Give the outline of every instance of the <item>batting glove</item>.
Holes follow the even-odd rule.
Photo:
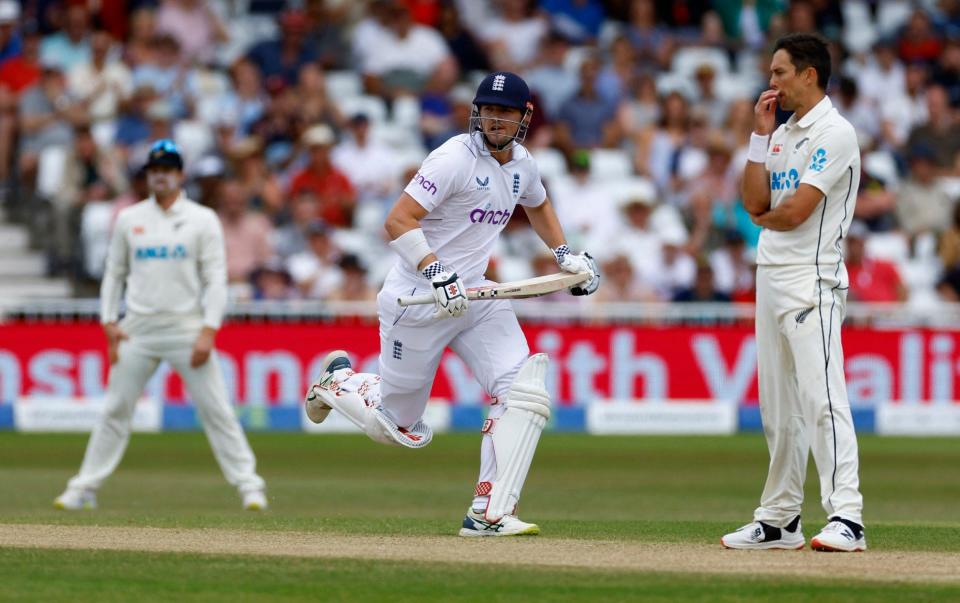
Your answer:
[[[466,295],[466,290],[460,277],[454,272],[448,272],[438,260],[425,267],[422,273],[425,277],[431,280],[435,301],[435,309],[434,318],[460,317],[467,311],[468,301]]]
[[[579,254],[573,254],[567,245],[563,245],[553,250],[558,264],[563,271],[573,273],[578,273],[589,272],[591,275],[591,279],[585,283],[579,284],[570,288],[571,294],[578,296],[589,295],[595,292],[599,288],[600,278],[599,268],[595,260],[586,252]]]

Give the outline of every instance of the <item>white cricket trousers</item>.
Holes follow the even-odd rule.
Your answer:
[[[821,503],[828,517],[838,516],[862,525],[862,497],[859,491],[857,441],[846,391],[840,330],[845,313],[847,277],[843,265],[829,269],[812,266],[759,266],[757,272],[756,330],[760,408],[770,459],[768,477],[754,519],[782,528],[801,512],[806,465],[810,449],[820,477]]]
[[[132,415],[136,401],[141,397],[145,386],[162,361],[166,360],[181,377],[194,403],[215,456],[227,481],[241,492],[264,489],[265,482],[256,472],[256,460],[228,398],[216,351],[212,353],[207,362],[197,368],[190,367],[192,348],[202,326],[200,318],[177,319],[179,324],[147,317],[128,317],[121,322],[121,327],[130,338],[120,343],[118,361],[110,368],[104,413],[92,432],[79,473],[67,485],[71,488],[96,489],[113,473],[121,460],[130,437]]]

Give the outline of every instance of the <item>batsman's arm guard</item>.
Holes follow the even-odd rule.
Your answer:
[[[513,513],[519,499],[541,433],[550,417],[550,400],[545,387],[545,380],[548,362],[548,355],[540,353],[528,358],[517,374],[507,396],[506,409],[493,427],[491,433],[497,465],[496,478],[493,482],[485,517],[486,521],[497,522],[505,515]]]

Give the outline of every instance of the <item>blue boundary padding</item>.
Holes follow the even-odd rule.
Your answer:
[[[759,406],[748,406],[739,408],[739,432],[757,432],[762,431],[762,425]],[[876,428],[876,413],[874,408],[852,408],[851,413],[856,431],[862,433],[874,433]]]
[[[554,407],[552,411],[551,425],[547,428],[552,428],[553,431],[564,432],[585,432],[586,428],[586,417],[585,408],[578,406],[572,406],[570,407]]]
[[[258,431],[302,431],[301,414],[300,406],[284,407],[245,406],[237,408],[237,414],[245,430]],[[194,407],[190,406],[165,404],[163,410],[163,420],[162,427],[163,431],[182,431],[199,430],[201,427]]]
[[[0,403],[0,430],[14,430],[14,424],[13,405],[9,403]]]
[[[478,432],[482,429],[485,414],[483,408],[478,406],[455,406],[451,406],[450,427],[450,431],[474,431]]]

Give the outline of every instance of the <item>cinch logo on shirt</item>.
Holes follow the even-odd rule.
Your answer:
[[[469,213],[470,221],[475,224],[481,224],[483,223],[497,225],[502,225],[507,223],[511,215],[510,211],[502,210],[493,211],[489,209],[489,204],[484,208],[476,208]]]
[[[136,247],[135,251],[135,259],[139,260],[156,259],[183,259],[187,257],[187,252],[185,248],[181,243],[171,248],[165,245],[157,246]]]
[[[799,172],[795,169],[790,169],[789,172],[785,171],[777,171],[771,172],[771,189],[772,191],[796,189],[799,185]]]
[[[425,190],[429,192],[433,195],[437,194],[438,190],[436,186],[433,182],[428,180],[418,171],[413,180],[421,186]]]

